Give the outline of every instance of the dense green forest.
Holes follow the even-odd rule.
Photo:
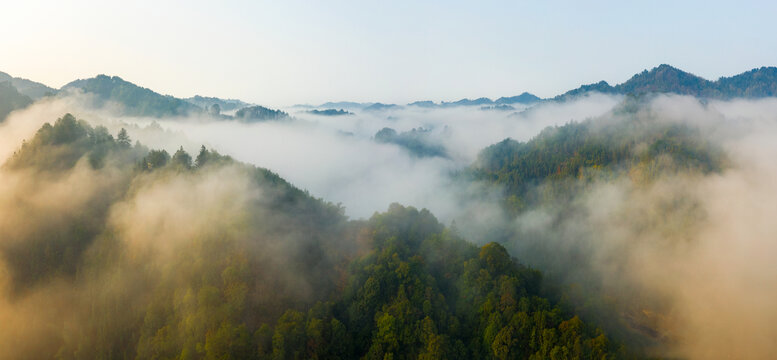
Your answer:
[[[459,176],[464,180],[484,184],[498,192],[505,218],[489,226],[484,232],[494,241],[498,241],[527,259],[528,263],[546,271],[546,278],[566,306],[585,320],[593,319],[612,336],[626,343],[632,348],[647,349],[666,340],[665,335],[657,331],[655,314],[662,305],[659,299],[648,299],[652,294],[633,295],[639,292],[626,286],[607,289],[601,277],[613,279],[619,276],[589,270],[602,262],[592,257],[598,250],[592,247],[605,230],[572,225],[595,209],[586,207],[594,190],[609,186],[636,192],[647,191],[659,181],[679,177],[690,178],[722,173],[729,165],[725,152],[703,128],[688,122],[669,120],[651,110],[651,96],[629,96],[611,111],[598,117],[546,128],[530,140],[523,142],[507,139],[481,150],[476,164]],[[658,217],[653,224],[650,213],[634,213],[638,217],[621,223],[638,223],[647,231],[688,231],[702,216],[695,200],[676,193],[670,200],[657,206]],[[532,229],[539,213],[544,227],[538,232]]]
[[[17,190],[16,211],[29,224],[12,232],[0,251],[11,280],[6,302],[21,303],[63,281],[75,290],[59,297],[68,312],[36,319],[32,341],[21,341],[8,353],[43,358],[270,359],[416,359],[460,358],[465,359],[603,359],[629,356],[625,348],[542,294],[545,285],[539,272],[523,266],[496,242],[477,247],[440,223],[430,212],[396,204],[366,221],[348,221],[341,207],[312,197],[270,171],[237,162],[204,147],[193,157],[181,148],[171,155],[164,150],[151,150],[136,142],[122,129],[115,137],[102,126],[94,127],[68,114],[39,130],[1,168],[6,175],[33,176],[23,192]],[[53,183],[70,182],[96,189],[63,213],[57,202],[42,206],[34,195]]]
[[[475,179],[504,186],[508,208],[515,212],[552,200],[554,196],[569,193],[571,186],[578,186],[592,180],[612,178],[624,174],[639,182],[645,182],[656,176],[679,171],[698,171],[704,173],[720,171],[725,162],[723,150],[709,142],[697,127],[684,123],[675,123],[663,121],[650,114],[646,97],[629,96],[610,113],[600,118],[549,127],[527,142],[519,142],[509,138],[483,149],[470,173]],[[540,184],[545,186],[542,192],[535,191]]]
[[[191,154],[184,149],[150,149],[134,140],[128,131],[94,126],[69,114],[40,128],[0,168],[0,182],[9,189],[0,195],[0,206],[10,209],[0,223],[5,240],[0,246],[0,320],[7,320],[0,356],[44,358],[133,358],[376,359],[423,358],[502,359],[631,358],[675,339],[656,323],[663,321],[660,294],[639,293],[637,288],[606,286],[589,267],[598,265],[588,248],[603,230],[563,225],[586,209],[582,199],[603,183],[639,193],[662,180],[720,175],[731,166],[718,140],[707,131],[715,128],[715,115],[704,125],[668,118],[653,106],[656,95],[641,92],[675,92],[725,98],[727,93],[756,97],[771,95],[773,68],[763,68],[712,83],[663,65],[614,88],[603,82],[587,88],[629,92],[613,110],[594,118],[548,127],[526,142],[506,139],[481,150],[476,162],[455,177],[466,186],[459,204],[466,209],[476,201],[499,202],[484,231],[472,230],[471,224],[444,226],[430,212],[396,204],[366,220],[348,220],[342,207],[313,197],[268,170],[242,163],[203,146]],[[634,211],[629,222],[639,231],[686,231],[703,217],[694,198],[674,194],[650,214]],[[89,89],[115,102],[136,103],[137,115],[164,116],[179,114],[174,100],[105,76],[113,85]],[[416,157],[446,157],[446,149],[424,128],[401,132],[386,127],[374,135],[374,142],[397,144]],[[33,101],[6,82],[0,82],[0,113],[28,106]],[[255,106],[239,110],[234,118],[245,122],[290,119],[286,112]],[[692,106],[708,111],[709,102],[699,100]],[[222,118],[220,106],[207,109]],[[25,319],[22,327],[12,319]]]

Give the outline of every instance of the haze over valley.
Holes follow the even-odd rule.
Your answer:
[[[612,5],[616,15],[636,14],[632,26],[614,18],[577,28],[575,11],[591,15],[603,4],[565,7],[532,37],[520,24],[541,25],[523,12],[538,15],[540,5],[416,7],[331,4],[331,8],[261,4],[193,5],[174,18],[148,14],[143,6],[79,3],[58,10],[73,17],[73,27],[49,33],[53,40],[85,43],[83,64],[95,64],[93,75],[64,57],[41,71],[26,42],[57,45],[29,31],[17,42],[0,40],[0,46],[12,50],[0,71],[0,325],[0,359],[770,359],[777,351],[777,241],[777,67],[750,51],[746,40],[716,60],[704,56],[705,42],[684,51],[668,34],[643,34],[637,25],[659,28],[646,16],[654,10]],[[582,55],[572,67],[546,68],[569,60],[560,55],[546,64],[518,56],[524,48],[551,54],[565,46],[592,57],[606,40],[625,54],[610,53],[605,73]],[[684,59],[680,65],[657,63],[622,71],[647,51],[623,41],[628,34],[667,59]],[[114,15],[116,24],[125,24],[129,15],[145,19],[150,29],[94,26],[100,15]],[[735,34],[757,34],[761,16],[746,17],[730,6],[743,20]],[[142,64],[120,56],[125,46],[142,48]],[[763,62],[710,76],[711,69]],[[12,13],[33,16],[33,9],[21,4]],[[703,11],[712,17],[725,8],[715,3]],[[473,17],[486,11],[494,17],[488,24]],[[679,27],[677,18],[669,14],[659,17]],[[564,32],[581,43],[580,48],[556,32]],[[506,34],[523,34],[518,47]],[[729,34],[713,28],[710,33],[726,40]],[[502,61],[521,59],[510,71]],[[176,7],[161,2],[159,15]],[[256,14],[246,18],[244,6]]]

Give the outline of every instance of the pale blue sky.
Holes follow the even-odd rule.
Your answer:
[[[760,66],[777,65],[777,1],[483,1],[221,1],[39,1],[29,0],[3,4],[0,25],[0,70],[58,87],[73,79],[91,77],[99,73],[117,75],[135,83],[173,96],[186,97],[196,94],[237,98],[273,106],[341,100],[374,101],[404,103],[416,100],[453,100],[461,98],[512,96],[527,90],[545,98],[586,83],[602,80],[618,84],[643,69],[667,63],[709,79],[728,76]]]

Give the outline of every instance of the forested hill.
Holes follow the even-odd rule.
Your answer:
[[[507,139],[483,149],[477,160],[462,177],[474,181],[500,193],[504,218],[483,231],[509,248],[526,256],[526,263],[544,270],[549,284],[560,284],[558,290],[574,312],[584,319],[597,319],[598,325],[631,347],[645,349],[666,344],[671,335],[659,324],[665,310],[660,300],[646,300],[651,294],[634,295],[626,286],[609,288],[601,284],[619,276],[609,272],[620,265],[619,271],[630,272],[629,265],[621,265],[620,260],[603,260],[600,251],[615,242],[608,243],[608,227],[589,227],[579,225],[580,219],[596,218],[614,188],[626,194],[636,194],[661,188],[662,184],[720,174],[730,166],[725,150],[703,128],[688,122],[668,119],[652,108],[654,96],[628,96],[610,112],[584,121],[546,128],[533,138],[524,142]],[[677,234],[696,224],[704,215],[698,211],[696,200],[691,195],[673,194],[670,201],[650,203],[658,208],[631,213],[634,218],[613,217],[619,227],[634,224],[635,228]],[[603,272],[599,266],[604,263],[615,266]],[[656,211],[662,215],[657,221],[648,211]],[[613,256],[620,259],[620,252],[612,252]],[[625,236],[622,241],[631,241],[631,236]],[[591,199],[602,194],[604,198]]]
[[[708,172],[719,171],[724,163],[722,150],[711,144],[700,134],[698,129],[688,124],[659,121],[651,117],[650,112],[640,110],[646,108],[650,98],[629,96],[609,114],[581,122],[572,122],[562,126],[549,127],[527,142],[519,142],[509,138],[483,149],[472,169],[474,178],[501,185],[505,187],[510,207],[517,211],[543,200],[538,198],[540,194],[530,191],[540,184],[555,184],[562,187],[571,180],[590,180],[627,173],[636,181],[648,181],[652,176],[685,170]]]
[[[256,105],[243,108],[239,110],[235,113],[234,118],[240,121],[247,122],[258,122],[278,120],[287,120],[291,118],[287,113],[280,110],[274,110],[262,106]]]
[[[378,131],[373,137],[376,142],[383,143],[393,143],[408,151],[412,156],[419,157],[446,157],[448,156],[443,146],[430,139],[430,130],[422,128],[415,128],[404,132],[398,133],[394,129],[386,127]]]
[[[74,81],[65,85],[62,89],[78,89],[96,96],[97,105],[100,106],[109,101],[123,105],[123,114],[131,116],[148,116],[153,117],[176,116],[184,116],[189,114],[202,112],[201,108],[184,100],[167,95],[162,95],[146,88],[141,87],[115,76],[99,75],[93,78]]]
[[[2,353],[13,357],[56,358],[367,359],[613,358],[627,356],[627,352],[595,328],[541,296],[543,285],[539,272],[523,267],[495,242],[478,248],[444,227],[430,212],[396,205],[366,221],[347,221],[340,207],[309,196],[271,172],[243,164],[203,147],[195,157],[180,149],[173,154],[132,143],[131,135],[123,130],[115,135],[68,115],[44,126],[1,167],[5,177],[14,178],[12,200],[15,211],[0,223],[0,230],[9,237],[0,248],[0,256],[11,279],[3,300],[19,307],[9,316],[23,318],[27,325],[9,334],[18,345]]]
[[[672,93],[714,99],[749,98],[760,98],[777,96],[777,67],[761,67],[730,77],[723,77],[715,81],[710,81],[668,65],[664,64],[652,69],[636,74],[626,82],[613,86],[604,81],[594,84],[584,85],[556,97],[557,101],[594,91],[609,94],[632,94],[636,95],[648,93]]]

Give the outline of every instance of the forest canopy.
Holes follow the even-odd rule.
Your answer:
[[[2,337],[20,344],[4,348],[2,355],[47,358],[227,358],[284,359],[409,358],[513,359],[577,358],[596,359],[629,356],[628,350],[545,295],[541,272],[523,266],[496,242],[479,247],[464,240],[454,229],[444,226],[430,212],[396,204],[366,220],[347,220],[341,207],[309,196],[270,171],[238,162],[204,147],[194,157],[181,148],[172,154],[133,143],[125,128],[114,137],[103,127],[95,127],[68,114],[51,124],[46,124],[2,166],[3,179],[38,174],[30,183],[16,182],[15,199],[0,199],[2,206],[16,206],[17,216],[0,223],[0,229],[9,235],[0,252],[11,282],[3,294],[5,304],[44,304],[54,309],[41,314],[25,310],[3,315],[12,321],[30,321],[24,332],[3,331]],[[66,192],[56,195],[71,208],[63,214],[58,202],[36,201],[36,193],[53,194],[61,181],[92,185],[87,193]],[[54,290],[56,282],[69,285],[69,289],[58,298],[40,297]]]

